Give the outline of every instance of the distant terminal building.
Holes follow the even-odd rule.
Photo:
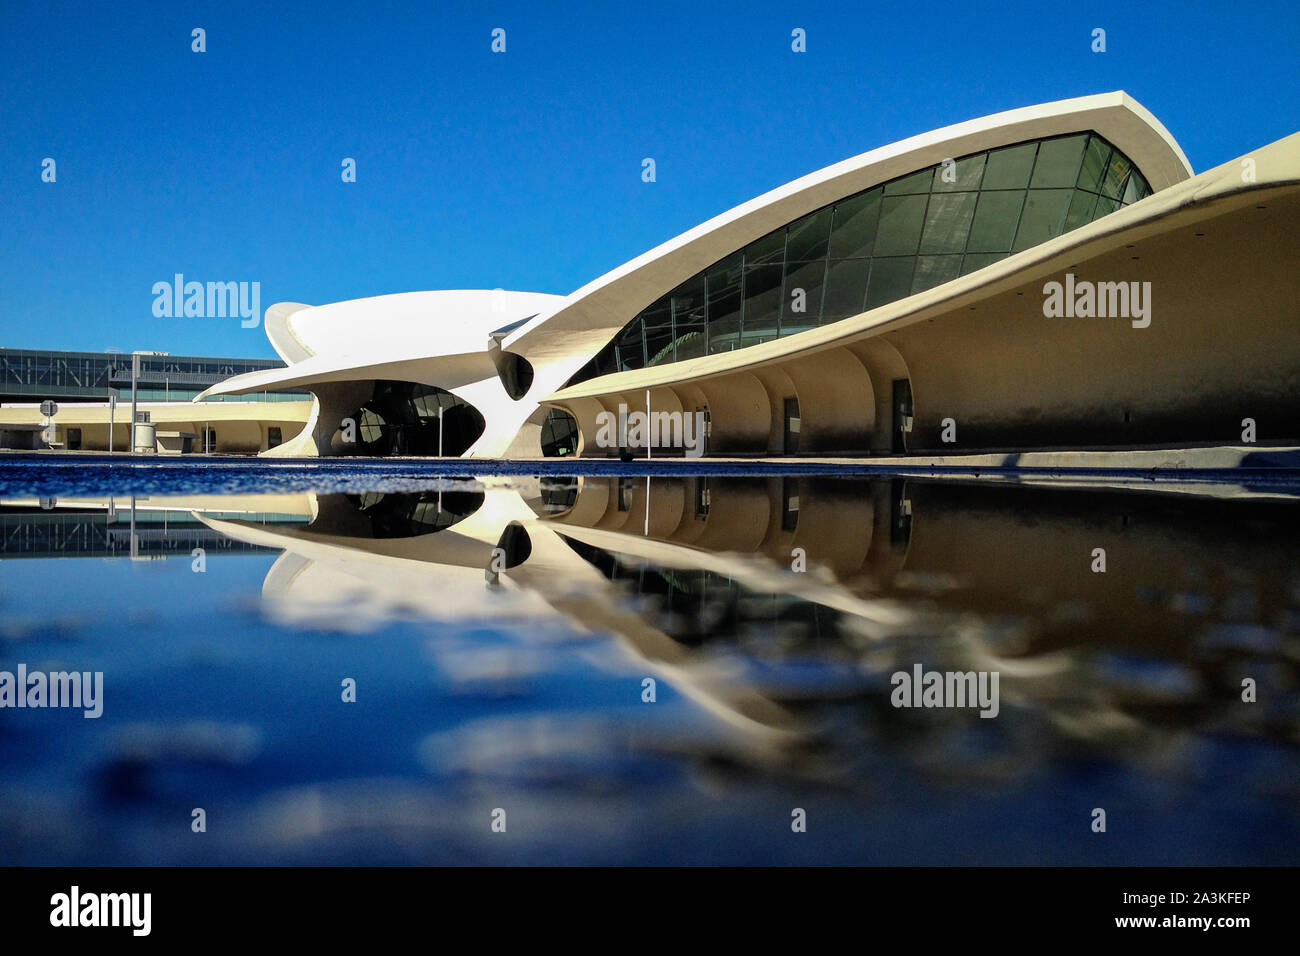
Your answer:
[[[194,548],[203,548],[206,556],[240,553],[276,553],[276,549],[235,540],[211,529],[192,509],[151,506],[132,507],[134,499],[71,501],[0,498],[0,561],[17,559],[87,557],[108,558],[127,557],[133,560],[159,560],[174,556],[189,561]],[[306,517],[233,511],[210,513],[222,519],[269,523],[306,523]]]
[[[157,453],[199,452],[249,454],[268,450],[297,435],[311,410],[311,394],[291,389],[270,389],[239,396],[212,396],[194,401],[205,389],[234,375],[285,367],[279,360],[201,357],[160,354],[139,355],[139,369],[135,372],[133,354],[0,348],[0,448],[32,450],[49,448],[73,451],[128,451],[133,378],[137,413],[153,425]],[[40,406],[46,400],[55,402],[59,408],[48,424]]]
[[[112,393],[129,393],[132,384],[133,356],[128,353],[39,350],[0,348],[0,403],[20,403],[52,399],[60,403],[107,401]],[[137,388],[139,401],[190,401],[207,387],[235,374],[286,367],[282,360],[217,358],[165,355],[141,355]],[[213,396],[203,401],[268,401],[309,399],[309,393],[302,391],[265,391],[258,394],[238,397]]]

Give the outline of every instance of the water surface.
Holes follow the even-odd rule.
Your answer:
[[[245,463],[208,471],[7,467],[0,475],[0,669],[103,671],[104,716],[54,709],[0,709],[0,863],[880,863],[1245,864],[1297,862],[1300,795],[1300,561],[1296,503],[1289,489],[1201,483],[950,480],[802,475],[428,475],[409,463],[272,470]],[[969,708],[898,708],[890,701],[894,673],[927,670],[999,674],[997,716]],[[193,809],[206,811],[206,833],[191,831]],[[1094,809],[1106,810],[1107,832],[1092,832]],[[1255,702],[1241,700],[1244,679],[1255,681]],[[356,681],[356,702],[344,702],[344,680]]]

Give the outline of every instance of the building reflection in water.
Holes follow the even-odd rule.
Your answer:
[[[528,787],[539,779],[593,787],[634,755],[686,762],[712,787],[744,780],[925,803],[917,790],[956,782],[1006,788],[1058,785],[1074,768],[1104,763],[1144,781],[1163,781],[1184,797],[1230,773],[1241,792],[1280,806],[1294,828],[1300,712],[1300,542],[1295,501],[1285,492],[1252,493],[1241,488],[1035,484],[915,479],[713,478],[454,479],[411,490],[138,502],[143,507],[188,514],[184,530],[218,535],[232,548],[281,551],[262,583],[262,612],[276,624],[296,629],[372,632],[397,622],[428,621],[442,628],[427,644],[440,692],[489,700],[514,694],[558,652],[577,652],[634,687],[651,677],[661,698],[680,702],[670,718],[625,719],[572,691],[565,707],[521,717],[514,712],[426,731],[419,758],[439,785]],[[404,827],[429,793],[391,785],[337,782],[260,803],[246,830],[273,844],[300,824],[301,800],[324,801],[338,819],[327,827]],[[999,673],[1000,705],[996,720],[960,708],[900,709],[890,704],[891,676],[920,664],[925,670]],[[0,506],[8,558],[34,537],[14,530],[50,515],[49,505],[10,501]],[[1256,682],[1256,703],[1241,700],[1246,678]],[[75,502],[81,516],[107,503]]]
[[[319,495],[307,526],[269,527],[225,519],[206,522],[235,540],[286,549],[267,578],[263,593],[281,619],[321,622],[347,606],[352,620],[393,616],[550,618],[581,634],[616,636],[630,672],[645,672],[686,694],[738,734],[746,752],[788,761],[803,753],[812,773],[868,744],[886,744],[935,767],[981,769],[960,742],[972,733],[1002,737],[986,764],[1000,773],[1032,772],[1037,758],[1096,745],[1158,751],[1180,734],[1207,733],[1296,736],[1296,631],[1300,616],[1300,540],[1294,503],[1284,495],[1220,497],[1186,492],[893,479],[613,477],[514,482],[465,479],[438,490],[366,496]],[[919,664],[942,671],[998,671],[1003,713],[998,721],[974,722],[965,710],[897,710],[889,704],[890,674]],[[1257,703],[1243,706],[1240,687],[1247,676],[1257,681]],[[939,746],[947,727],[954,736],[950,749]]]

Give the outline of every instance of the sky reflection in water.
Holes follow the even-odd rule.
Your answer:
[[[0,490],[0,668],[103,670],[105,716],[86,721],[79,711],[0,709],[0,863],[701,862],[1228,864],[1298,862],[1300,546],[1293,497],[1213,486],[1141,488],[795,476],[663,478],[640,477],[415,479],[365,471],[258,493],[254,466],[223,495],[198,495],[179,485],[135,500],[36,480]],[[921,664],[926,670],[998,672],[1001,709],[991,720],[970,709],[900,709],[890,705],[891,674]],[[190,832],[192,808],[207,810],[207,833]],[[1093,808],[1106,808],[1107,833],[1090,832]],[[357,703],[340,700],[343,678],[357,680]],[[792,809],[807,811],[807,833],[791,832]],[[1257,703],[1241,702],[1244,677],[1257,681]],[[507,832],[490,832],[493,809],[506,810]],[[1106,573],[1092,572],[1094,548],[1106,549]],[[656,702],[641,701],[645,678],[656,681]],[[192,549],[204,548],[206,571],[193,571]],[[798,548],[808,571],[790,570]]]

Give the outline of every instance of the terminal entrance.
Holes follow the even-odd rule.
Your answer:
[[[891,450],[895,453],[904,453],[907,449],[907,436],[911,430],[913,418],[913,405],[912,392],[909,379],[898,379],[893,381],[893,392],[892,401],[893,417]]]
[[[794,397],[789,397],[784,400],[784,417],[783,450],[784,456],[792,456],[798,454],[801,426],[799,400]]]
[[[485,429],[485,421],[477,409],[445,390],[424,384],[395,381],[377,381],[371,398],[342,421],[331,442],[331,450],[338,455],[440,457],[459,457],[477,441]]]

